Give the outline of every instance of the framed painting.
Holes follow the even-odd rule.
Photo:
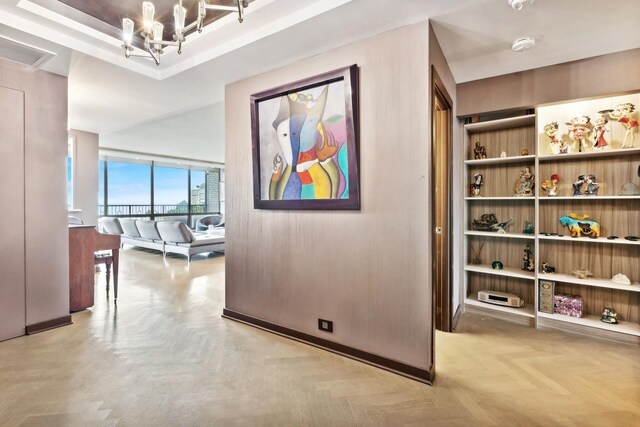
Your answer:
[[[311,210],[316,209],[360,209],[359,184],[358,99],[357,65],[339,69],[252,95],[251,106],[253,166],[254,208],[259,209]]]

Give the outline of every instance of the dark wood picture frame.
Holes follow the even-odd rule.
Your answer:
[[[253,168],[254,209],[305,210],[360,210],[359,156],[358,101],[358,68],[355,64],[351,66],[342,68],[274,88],[252,95],[250,100],[251,112]],[[261,126],[259,110],[260,103],[291,94],[299,93],[306,90],[344,81],[345,108],[346,139],[348,163],[348,198],[318,199],[297,199],[277,200],[263,199],[261,191],[261,158],[260,153],[261,145],[260,136]]]

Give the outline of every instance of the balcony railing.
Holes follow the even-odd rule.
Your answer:
[[[147,217],[157,215],[177,215],[198,214],[205,213],[206,205],[191,205],[191,212],[188,211],[188,205],[180,204],[166,205],[164,204],[160,205],[156,204],[152,213],[152,206],[148,204],[147,205],[131,204],[124,205],[108,205],[107,210],[104,205],[98,205],[98,216],[105,216],[128,217]]]

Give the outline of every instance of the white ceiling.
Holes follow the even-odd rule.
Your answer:
[[[71,128],[102,134],[102,139],[118,146],[130,144],[148,134],[139,129],[162,129],[175,126],[176,122],[166,118],[223,101],[225,85],[392,29],[431,18],[436,33],[457,83],[640,47],[640,0],[536,0],[532,7],[516,13],[502,0],[256,0],[249,9],[244,23],[239,25],[233,16],[206,31],[199,37],[190,37],[181,56],[169,51],[158,68],[150,61],[125,58],[119,46],[120,41],[52,16],[27,0],[0,0],[0,34],[6,31],[17,33],[12,27],[31,33],[29,43],[59,53],[59,59],[50,64],[50,71],[65,74],[64,59],[71,57],[69,69],[69,115]],[[512,53],[509,47],[514,39],[526,35],[536,36],[538,43],[531,51]]]
[[[446,12],[433,17],[433,27],[457,83],[469,81],[591,57],[640,47],[640,0],[535,0],[532,6],[517,12],[509,7],[506,0],[478,0],[469,3],[465,8]],[[526,36],[533,36],[538,41],[532,50],[517,53],[511,52],[511,45],[514,40]]]

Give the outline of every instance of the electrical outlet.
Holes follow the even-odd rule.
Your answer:
[[[333,322],[328,320],[320,319],[318,319],[318,326],[319,330],[325,331],[331,333],[333,332]]]

